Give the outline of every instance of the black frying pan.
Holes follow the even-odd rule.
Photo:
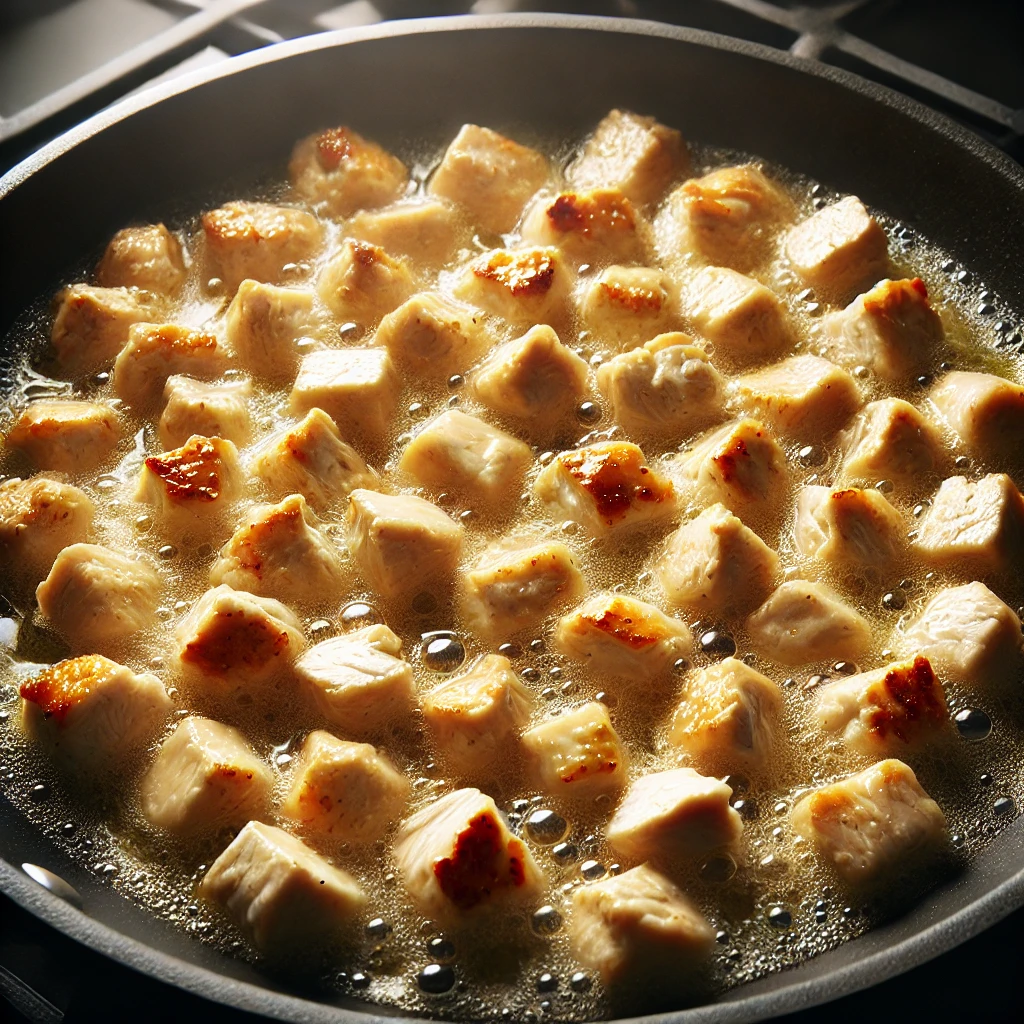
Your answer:
[[[439,144],[469,120],[521,135],[576,139],[614,105],[652,114],[697,141],[748,151],[797,170],[892,214],[952,252],[1017,309],[1024,309],[1024,278],[1016,248],[1024,237],[1024,171],[979,138],[913,101],[835,69],[806,62],[758,45],[652,23],[564,16],[430,19],[318,36],[252,53],[120,104],[68,133],[0,179],[0,332],[29,301],[61,282],[73,266],[127,222],[173,217],[175,211],[231,197],[266,175],[281,177],[294,140],[327,124],[344,122],[403,152],[412,138]],[[145,973],[218,1001],[287,1021],[380,1021],[345,1004],[316,1003],[287,993],[246,964],[222,956],[164,925],[73,864],[32,830],[5,801],[0,801],[0,889],[61,931]],[[904,917],[793,970],[732,990],[716,1004],[658,1018],[678,1024],[756,1020],[826,1001],[900,973],[975,934],[1024,903],[1024,819],[1017,818],[959,878],[932,892]],[[52,868],[79,888],[85,912],[47,892],[18,868],[25,861]]]

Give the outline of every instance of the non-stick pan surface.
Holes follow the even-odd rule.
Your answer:
[[[1016,164],[970,133],[912,101],[838,70],[805,62],[754,44],[652,23],[563,16],[512,16],[400,22],[367,30],[322,35],[258,51],[124,102],[71,131],[0,179],[0,332],[34,298],[55,285],[120,227],[231,197],[267,176],[281,176],[294,139],[326,125],[343,122],[405,152],[411,139],[438,144],[469,120],[521,135],[576,139],[614,105],[650,113],[702,142],[751,152],[862,197],[951,251],[1017,309],[1024,309],[1024,277],[1016,248],[1024,237],[1024,174]],[[163,924],[70,861],[25,823],[5,800],[0,805],[0,889],[61,931],[139,970],[212,999],[285,1020],[365,1022],[382,1017],[288,993],[246,964],[223,956]],[[819,1003],[882,980],[949,949],[1024,903],[1024,827],[1018,818],[957,878],[926,896],[909,914],[811,962],[729,992],[717,1004],[658,1017],[678,1024],[756,1020]],[[52,868],[80,888],[84,913],[45,891],[18,869],[24,861]]]

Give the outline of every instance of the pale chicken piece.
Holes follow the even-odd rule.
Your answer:
[[[896,644],[905,651],[920,653],[943,675],[978,690],[1005,690],[1020,680],[1024,659],[1020,617],[982,582],[975,581],[962,586],[946,588],[934,595],[916,618],[896,638]]]
[[[740,838],[743,826],[741,816],[730,804],[733,789],[720,779],[703,776],[693,769],[683,767],[647,774],[636,780],[629,788],[606,827],[605,834],[610,846],[621,856],[640,861],[662,861],[702,855],[713,849],[733,844]]]
[[[387,626],[376,624],[316,644],[298,658],[294,667],[296,674],[306,685],[321,713],[340,730],[349,735],[360,737],[372,735],[408,717],[413,705],[415,686],[411,666],[401,656],[401,640]]]
[[[460,243],[467,233],[453,205],[438,199],[395,204],[383,210],[359,212],[346,223],[345,230],[354,237],[381,247],[388,252],[407,257],[414,262],[432,268],[446,264],[454,255]]]
[[[316,730],[306,737],[296,763],[290,787],[279,812],[309,833],[332,837],[343,842],[366,843],[380,838],[401,815],[408,801],[412,784],[398,771],[388,757],[369,744],[342,740],[323,730]]]
[[[465,922],[469,916],[488,911],[501,911],[536,898],[546,881],[526,844],[511,834],[493,799],[475,788],[463,788],[430,803],[403,823],[394,846],[394,858],[407,890],[424,913],[443,922]]]
[[[560,453],[539,474],[534,484],[534,493],[553,517],[578,522],[590,535],[601,536],[619,529],[631,529],[671,516],[676,510],[676,496],[672,483],[649,466],[641,449],[635,444],[619,441],[607,441]]]
[[[186,272],[181,246],[177,237],[169,231],[163,223],[127,228],[118,231],[110,241],[96,270],[96,278],[99,285],[109,288],[124,287],[144,289],[161,295],[172,296],[178,292],[185,280]]]
[[[736,366],[756,363],[780,354],[791,346],[793,337],[782,302],[774,292],[756,280],[728,268],[706,267],[696,273],[682,290],[681,309],[700,334],[714,343],[717,354]]]
[[[717,502],[692,520],[684,523],[668,537],[663,550],[655,565],[655,573],[668,600],[674,604],[713,614],[744,611],[761,603],[772,589],[779,569],[779,556],[723,505]]]
[[[560,325],[566,318],[573,273],[558,250],[549,246],[524,249],[496,249],[480,255],[462,271],[453,289],[456,297],[514,324],[533,325],[540,323]]]
[[[221,550],[210,571],[210,585],[226,584],[234,589],[281,600],[291,605],[314,606],[333,602],[350,579],[341,553],[319,528],[319,523],[300,494],[292,494],[275,505],[257,506]]]
[[[473,223],[486,233],[506,233],[514,228],[528,200],[547,182],[550,172],[547,160],[541,153],[520,144],[488,128],[466,123],[448,147],[428,186],[430,195],[443,197],[464,208]]]
[[[401,161],[378,144],[365,138],[346,126],[337,126],[301,139],[294,148],[289,165],[289,176],[297,192],[312,203],[321,204],[330,216],[347,217],[359,210],[383,207],[404,194],[409,182],[409,171]]]
[[[677,301],[670,281],[663,271],[656,268],[614,265],[605,269],[584,288],[580,302],[580,312],[586,327],[597,341],[621,349],[630,349],[677,326],[678,316]]]
[[[614,728],[607,709],[603,703],[592,701],[533,727],[522,734],[522,745],[532,763],[534,774],[540,786],[551,795],[559,798],[584,797],[616,790],[626,784],[630,760],[629,751]]]
[[[374,589],[388,600],[410,602],[419,592],[447,585],[461,554],[465,528],[437,506],[419,497],[411,495],[390,495],[360,488],[352,491],[349,497],[349,551],[361,574]]]
[[[235,201],[203,214],[202,223],[205,239],[205,249],[210,268],[223,282],[228,292],[233,294],[245,278],[268,283],[278,283],[286,266],[304,262],[314,257],[322,245],[323,229],[317,218],[303,210],[257,202]]]
[[[827,660],[857,662],[866,652],[872,640],[870,623],[855,609],[843,601],[830,587],[818,582],[797,579],[784,582],[746,621],[746,628],[755,650],[763,656],[785,665],[792,666]]]
[[[292,956],[300,949],[308,956],[312,948],[325,945],[350,932],[363,913],[367,900],[357,881],[345,871],[334,866],[295,837],[279,828],[251,820],[212,864],[197,889],[199,897],[221,905],[262,951],[273,955]]]
[[[137,674],[128,668],[99,655],[91,654],[58,662],[20,685],[23,727],[30,737],[49,751],[64,767],[91,775],[123,770],[127,759],[149,743],[160,731],[173,705],[160,679],[149,673]]]
[[[520,491],[523,477],[533,460],[533,455],[528,445],[475,416],[453,409],[444,412],[422,428],[404,448],[397,468],[429,491],[440,492],[449,491],[490,508],[509,501],[509,496]]]
[[[84,284],[74,284],[58,295],[58,307],[51,334],[51,342],[62,372],[74,379],[108,369],[128,341],[130,328],[135,324],[150,321],[160,315],[160,304],[145,293],[125,288],[105,288]]]
[[[158,424],[158,436],[161,445],[167,450],[184,445],[191,436],[219,437],[231,441],[237,446],[245,446],[252,437],[252,419],[253,391],[251,382],[246,379],[225,381],[213,384],[182,375],[173,375],[167,379],[164,391],[165,405]]]
[[[184,835],[192,835],[226,827],[238,827],[267,813],[274,785],[274,776],[237,729],[206,718],[192,715],[181,720],[162,745],[141,783],[140,796],[143,814],[150,823],[161,829]]]
[[[282,498],[290,494],[302,494],[313,509],[321,514],[345,499],[356,488],[373,488],[378,482],[377,476],[354,448],[343,440],[336,424],[322,409],[312,408],[301,422],[274,435],[253,460],[251,470],[262,480],[273,497]]]
[[[538,625],[551,614],[579,600],[587,588],[572,552],[562,542],[533,537],[501,539],[490,545],[464,573],[461,582],[462,614],[472,629],[490,637],[507,636]]]
[[[22,452],[40,469],[62,472],[74,475],[93,471],[108,461],[122,438],[122,424],[119,414],[108,406],[98,402],[59,400],[33,401],[21,415],[6,438],[7,446]]]
[[[798,802],[790,813],[791,826],[797,834],[807,840],[848,885],[861,888],[887,884],[897,876],[905,876],[924,866],[942,853],[948,842],[947,825],[942,811],[921,786],[911,768],[900,760],[887,758],[856,774],[816,790]]]
[[[36,594],[41,614],[67,641],[75,653],[107,653],[123,646],[136,633],[151,628],[157,621],[156,612],[160,599],[162,581],[155,567],[145,559],[98,545],[79,543],[65,548],[58,554],[47,577],[37,588]]]
[[[322,301],[339,321],[351,321],[366,326],[376,322],[402,304],[416,290],[412,275],[404,261],[390,256],[382,247],[348,238],[342,242],[340,251],[325,265],[318,278],[317,291]]]
[[[957,567],[973,573],[1009,576],[1018,573],[1024,562],[1024,499],[1011,478],[1004,474],[989,474],[977,481],[970,481],[963,477],[953,477],[943,481],[932,502],[920,521],[919,533],[912,546],[914,553],[929,564],[942,567]]]
[[[281,381],[293,379],[301,354],[296,342],[314,327],[313,292],[303,289],[278,286],[248,279],[241,282],[228,309],[225,324],[226,339],[240,366],[258,377],[273,381]]]
[[[652,117],[644,116],[614,108],[602,119],[584,147],[580,156],[568,169],[567,178],[575,188],[615,187],[619,189],[634,203],[643,206],[656,202],[675,179],[689,172],[690,160],[685,141],[679,132],[660,123]]]
[[[689,335],[670,331],[602,364],[597,371],[597,383],[602,395],[609,404],[615,421],[628,431],[654,434],[661,437],[682,438],[721,418],[723,409],[724,381],[702,348],[695,345]]]
[[[797,498],[794,538],[798,553],[806,558],[835,566],[863,565],[890,568],[901,561],[906,551],[906,527],[900,514],[879,491],[854,488],[831,488],[811,484],[800,489]]]
[[[224,584],[206,591],[176,627],[174,633],[177,644],[176,667],[188,680],[199,685],[203,691],[221,692],[260,683],[284,671],[306,645],[300,621],[294,612],[276,600],[233,590]]]
[[[402,386],[401,381],[387,350],[382,348],[318,350],[303,357],[289,400],[291,413],[302,415],[314,408],[323,409],[334,421],[343,435],[372,446],[381,446],[391,429]]]
[[[519,680],[507,657],[489,653],[480,659],[466,672],[442,684],[424,696],[422,703],[423,718],[441,754],[462,777],[487,781],[499,777],[516,749],[521,731],[528,723],[534,703],[533,693]]]
[[[785,241],[785,251],[794,270],[803,282],[830,295],[841,297],[855,288],[876,281],[885,274],[888,266],[887,238],[882,228],[857,197],[849,196],[822,209],[790,230]]]
[[[919,656],[878,669],[849,676],[829,683],[818,690],[811,720],[825,733],[837,736],[851,749],[867,757],[919,748],[948,726],[948,715],[942,686],[926,657]]]
[[[667,615],[654,605],[638,599],[608,591],[589,596],[582,604],[560,619],[554,632],[554,646],[563,654],[582,663],[592,672],[619,676],[634,682],[650,681],[664,677],[679,659],[688,657],[692,650],[692,637],[688,626],[680,620]]]
[[[118,396],[138,414],[153,412],[158,405],[168,379],[175,375],[186,375],[195,379],[210,380],[219,376],[229,367],[230,355],[215,334],[175,324],[160,324],[140,323],[130,329],[127,343],[118,355],[113,369],[113,384]]]
[[[827,315],[823,323],[823,336],[833,357],[841,363],[853,366],[864,366],[882,380],[890,382],[905,381],[928,369],[943,341],[944,331],[941,319],[929,303],[927,289],[920,277],[909,280],[882,280],[870,290],[859,296],[844,309]]]

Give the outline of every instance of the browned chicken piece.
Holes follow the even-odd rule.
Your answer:
[[[342,242],[340,249],[322,269],[317,282],[318,294],[331,313],[340,321],[350,321],[366,326],[373,324],[402,304],[415,290],[415,283],[406,263],[389,255],[382,247],[348,238]]]
[[[313,294],[308,290],[275,286],[248,279],[241,282],[228,309],[225,325],[227,343],[242,368],[260,378],[277,382],[293,379],[300,360],[300,350],[297,343],[313,326]]]
[[[476,226],[488,233],[506,233],[514,228],[527,202],[547,181],[550,173],[547,161],[543,155],[488,128],[468,124],[463,126],[446,151],[440,164],[430,180],[428,191],[433,195],[448,199],[462,207]]]
[[[109,461],[122,437],[122,424],[119,414],[108,406],[98,402],[60,400],[32,402],[19,417],[6,439],[7,446],[23,452],[37,468],[74,475],[91,472]]]
[[[96,282],[104,288],[125,287],[142,289],[166,296],[174,296],[185,281],[186,272],[180,241],[162,223],[128,228],[118,231],[110,241],[96,270]]]
[[[798,493],[794,533],[796,549],[803,557],[834,566],[866,565],[889,569],[904,557],[906,550],[906,527],[900,514],[879,491],[854,488],[829,489],[823,485],[804,486]]]
[[[359,210],[380,208],[387,205],[405,193],[409,180],[408,170],[402,162],[376,143],[365,138],[346,126],[337,126],[306,137],[296,144],[289,165],[289,176],[297,192],[312,203],[321,204],[329,216],[346,218]]]
[[[526,326],[542,323],[559,325],[566,319],[573,273],[558,249],[536,247],[525,249],[496,249],[480,255],[463,270],[454,287],[455,296],[511,323]]]
[[[630,349],[677,327],[679,318],[676,298],[670,281],[663,271],[654,268],[616,265],[606,268],[584,288],[580,302],[580,311],[586,327],[599,342],[621,349]]]
[[[407,257],[414,263],[433,268],[446,264],[451,260],[467,232],[454,206],[442,200],[430,199],[426,201],[400,203],[381,210],[359,212],[346,223],[345,230],[354,237],[381,247],[388,252]]]
[[[252,420],[253,390],[250,380],[242,379],[209,383],[182,375],[168,377],[164,391],[165,404],[158,423],[158,435],[160,443],[166,450],[184,445],[191,436],[219,437],[244,447],[252,438]]]

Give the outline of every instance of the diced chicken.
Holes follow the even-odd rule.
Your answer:
[[[299,364],[300,352],[296,343],[313,325],[313,293],[303,289],[280,287],[248,279],[241,282],[228,309],[225,323],[226,339],[240,366],[256,376],[273,381],[292,380]]]
[[[23,727],[30,737],[51,751],[65,767],[90,774],[102,774],[112,770],[123,770],[127,760],[157,735],[172,707],[172,702],[160,680],[153,674],[139,674],[102,656],[92,654],[59,662],[21,685]]]
[[[406,190],[409,179],[408,170],[403,163],[376,143],[365,138],[346,126],[338,126],[304,138],[295,145],[289,165],[289,176],[297,192],[312,203],[321,204],[330,216],[347,217],[359,210],[385,206],[402,195]]]
[[[359,570],[374,590],[389,600],[409,602],[422,591],[447,585],[461,555],[464,527],[432,503],[413,495],[389,495],[359,488],[349,495],[349,551]]]
[[[65,638],[76,653],[108,653],[122,647],[136,633],[152,627],[156,622],[156,609],[159,605],[162,582],[156,568],[146,560],[94,544],[77,543],[64,548],[56,558],[47,578],[37,588],[36,594],[41,614]]]
[[[797,803],[789,815],[794,831],[812,844],[829,865],[849,884],[856,887],[868,887],[892,882],[895,876],[910,874],[942,852],[947,842],[947,828],[943,813],[921,786],[911,768],[900,760],[888,759],[835,783],[816,790]]]
[[[672,182],[689,171],[690,162],[686,144],[679,132],[658,122],[652,117],[638,115],[628,111],[614,109],[603,118],[586,144],[580,156],[570,167],[566,176],[575,188],[615,187],[619,189],[633,202],[641,206],[654,203],[662,196]]]
[[[295,414],[305,414],[315,407],[323,409],[333,419],[344,436],[372,445],[382,444],[392,427],[402,384],[386,349],[380,348],[347,349],[315,351],[303,357],[290,396],[290,409]]]
[[[122,229],[113,236],[96,270],[96,278],[99,285],[107,288],[124,287],[144,289],[161,295],[172,296],[179,291],[185,279],[186,272],[180,241],[161,223]]]
[[[655,567],[656,575],[668,600],[675,604],[714,614],[748,609],[761,603],[773,587],[779,566],[779,556],[723,505],[716,503],[692,520],[685,522],[669,536]]]
[[[781,691],[773,681],[738,659],[730,657],[694,673],[688,680],[669,727],[669,742],[703,770],[724,774],[737,771],[763,772],[768,768],[777,745],[777,720],[782,704]]]
[[[586,327],[597,340],[617,348],[630,349],[676,327],[678,319],[677,300],[667,276],[657,268],[613,265],[605,269],[584,288],[580,304],[580,311]]]
[[[515,226],[529,198],[543,186],[549,177],[548,163],[543,155],[487,128],[466,123],[448,147],[440,164],[430,180],[428,192],[452,201],[465,209],[473,223],[485,232],[502,233],[511,231]]]
[[[234,589],[279,599],[293,605],[314,606],[333,602],[349,579],[341,553],[318,527],[318,523],[301,495],[292,494],[276,505],[258,506],[249,513],[245,521],[221,550],[210,571],[210,585],[226,584]]]
[[[174,629],[177,646],[177,668],[189,679],[200,683],[204,689],[224,690],[260,683],[283,671],[305,647],[298,617],[288,608],[276,600],[233,590],[225,584],[206,591]]]
[[[827,660],[835,661],[846,660],[855,662],[865,654],[871,642],[871,625],[863,616],[839,597],[830,587],[818,582],[796,579],[784,583],[746,620],[746,628],[755,650],[763,656],[782,664],[792,666]]]
[[[316,217],[303,210],[255,202],[235,201],[203,214],[202,219],[208,261],[211,269],[222,280],[229,293],[233,293],[244,279],[270,283],[278,283],[286,266],[307,261],[317,253],[322,243],[323,229]]]
[[[607,591],[590,596],[578,607],[560,619],[554,633],[554,644],[561,653],[585,664],[590,671],[618,676],[633,681],[650,681],[664,676],[678,659],[688,657],[692,648],[692,636],[686,624],[665,614],[656,606],[634,598]]]
[[[615,420],[626,430],[680,439],[721,418],[724,389],[723,379],[704,352],[685,334],[673,332],[660,335],[641,346],[618,355],[601,365],[597,372],[598,387],[611,408]]]
[[[399,471],[408,475],[428,490],[436,492],[450,491],[489,508],[503,502],[507,504],[510,496],[519,492],[524,474],[533,461],[532,451],[526,444],[475,416],[451,408],[424,426],[405,447],[398,464]]]
[[[629,751],[614,728],[605,705],[594,700],[571,711],[533,727],[522,734],[522,744],[531,760],[537,781],[552,796],[568,798],[616,790],[626,784],[630,760]]]
[[[681,297],[682,312],[693,324],[699,333],[714,343],[717,354],[731,363],[741,365],[759,362],[779,354],[792,345],[792,333],[781,301],[774,292],[754,279],[727,268],[705,267],[696,273],[683,290]]]
[[[318,643],[300,656],[295,665],[295,672],[306,684],[321,713],[340,730],[349,735],[360,737],[369,736],[408,716],[412,706],[415,686],[411,666],[401,656],[401,641],[387,626],[376,624]]]
[[[867,756],[877,756],[919,747],[948,725],[947,710],[942,686],[935,674],[928,659],[919,655],[908,660],[833,681],[820,688],[812,715],[814,721],[824,732],[837,735],[850,749]]]
[[[325,265],[318,278],[317,288],[320,298],[338,320],[355,322],[364,325],[373,324],[402,304],[416,290],[413,278],[404,261],[393,257],[380,247],[369,243],[346,238],[339,252]]]
[[[164,391],[165,405],[158,424],[159,441],[166,450],[184,445],[191,436],[219,437],[230,441],[239,446],[245,446],[252,437],[252,420],[250,412],[253,394],[251,383],[246,379],[226,381],[212,384],[181,375],[168,377]]]
[[[253,461],[251,469],[264,483],[274,498],[282,498],[290,494],[302,494],[316,511],[322,513],[344,499],[355,489],[376,486],[377,477],[354,448],[344,441],[334,421],[321,409],[313,408],[301,422],[274,435]]]
[[[793,268],[803,282],[830,295],[841,297],[858,287],[883,277],[888,267],[887,239],[884,231],[857,197],[849,196],[822,209],[790,230],[785,243],[786,253]]]
[[[113,382],[118,396],[138,413],[145,414],[157,407],[169,377],[179,374],[202,380],[209,380],[220,376],[229,365],[229,355],[215,335],[179,325],[139,323],[130,329],[127,342],[114,363]]]
[[[549,615],[579,600],[587,589],[576,561],[569,549],[562,543],[535,537],[519,539],[510,538],[497,541],[485,550],[471,567],[465,571],[462,582],[462,613],[471,628],[490,637],[507,636],[538,625]]]
[[[717,778],[704,777],[692,769],[683,767],[644,775],[632,784],[606,827],[606,837],[611,847],[621,856],[637,860],[670,861],[679,857],[698,856],[718,847],[728,846],[738,840],[742,832],[742,818],[730,805],[732,788]]]
[[[829,489],[823,485],[804,486],[798,493],[794,534],[797,551],[804,557],[835,566],[862,565],[890,568],[901,560],[906,550],[906,529],[900,514],[879,491],[854,488]]]
[[[54,400],[32,402],[21,415],[6,438],[7,446],[23,452],[38,468],[76,475],[94,470],[108,461],[123,436],[120,416],[108,406],[97,402]]]
[[[942,675],[979,690],[1004,691],[1020,682],[1024,662],[1020,617],[982,582],[975,581],[965,585],[943,589],[933,596],[923,610],[906,628],[896,642],[904,651],[921,653]]]
[[[128,340],[130,328],[135,324],[152,320],[159,315],[159,304],[137,290],[122,288],[104,288],[77,283],[65,289],[58,297],[59,303],[51,334],[51,341],[61,370],[70,377],[77,378],[108,369]]]
[[[429,804],[402,824],[394,849],[394,857],[408,892],[425,913],[442,921],[463,921],[473,912],[506,909],[512,904],[522,903],[536,896],[546,880],[525,844],[510,833],[504,819],[492,799],[476,789],[467,788],[457,790]]]
[[[922,518],[918,535],[913,544],[913,551],[929,564],[944,567],[959,567],[972,574],[1013,575],[1024,565],[1024,497],[1006,474],[989,474],[975,482],[959,476],[943,481],[930,506]]]
[[[424,697],[422,707],[424,720],[444,758],[462,777],[490,781],[499,776],[516,749],[520,733],[529,720],[534,701],[532,693],[517,677],[508,659],[500,655],[489,654],[480,659],[466,672],[434,689]]]
[[[884,381],[903,381],[925,371],[932,362],[943,340],[944,331],[941,320],[929,303],[927,289],[920,277],[909,280],[882,280],[869,291],[859,296],[847,307],[826,317],[823,326],[824,337],[834,358],[841,363],[853,366],[863,365]]]
[[[290,788],[280,808],[282,814],[309,832],[329,836],[344,842],[367,843],[377,839],[402,815],[412,786],[386,756],[369,744],[341,740],[324,730],[317,730],[307,736],[296,764]]]
[[[599,536],[620,528],[632,529],[674,514],[676,501],[672,483],[648,466],[642,450],[635,444],[618,441],[607,441],[560,453],[541,471],[534,484],[534,493],[553,517],[577,521],[592,535]]]
[[[251,820],[212,864],[199,886],[197,895],[222,906],[263,952],[293,957],[300,948],[306,957],[319,945],[326,944],[349,931],[364,909],[367,900],[357,881],[282,829]]]
[[[346,231],[354,237],[381,247],[388,252],[407,257],[414,262],[432,268],[446,264],[452,257],[466,233],[453,206],[441,200],[432,199],[393,205],[384,210],[359,212],[346,223]]]
[[[215,721],[192,715],[181,720],[170,737],[165,740],[141,784],[141,808],[147,820],[158,828],[181,834],[191,835],[225,827],[239,827],[267,812],[274,784],[274,776],[238,730]]]
[[[482,254],[467,266],[455,284],[454,293],[458,298],[512,323],[526,326],[541,323],[560,324],[566,316],[572,274],[558,249],[537,247],[517,250],[497,249]]]

